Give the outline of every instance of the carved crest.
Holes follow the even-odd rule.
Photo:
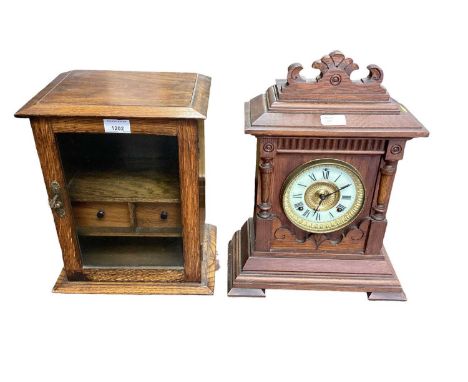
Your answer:
[[[354,81],[350,78],[351,73],[360,67],[350,58],[346,58],[342,52],[334,51],[329,54],[314,62],[311,67],[320,70],[320,74],[314,79],[309,80],[299,75],[303,68],[301,64],[295,63],[289,66],[288,71],[287,80],[277,84],[278,88],[278,98],[281,100],[289,100],[319,102],[387,102],[391,99],[385,88],[380,85],[383,79],[383,73],[382,69],[375,65],[366,66],[369,71],[368,76]]]

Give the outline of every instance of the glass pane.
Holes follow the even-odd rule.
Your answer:
[[[64,133],[57,136],[62,163],[65,174],[82,255],[83,265],[87,267],[183,267],[177,138],[172,136],[121,134],[80,134]]]

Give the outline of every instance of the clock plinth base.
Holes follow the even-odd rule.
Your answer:
[[[216,266],[216,226],[206,224],[204,227],[204,236],[201,244],[202,252],[202,265],[201,263],[202,274],[200,282],[156,282],[134,281],[119,282],[93,281],[69,281],[63,269],[60,274],[52,291],[56,293],[77,294],[171,294],[185,294],[212,295],[214,291],[215,274]]]
[[[324,255],[320,258],[293,258],[281,257],[280,253],[275,252],[273,256],[254,256],[251,250],[254,243],[253,225],[251,218],[241,229],[235,233],[229,245],[228,252],[228,296],[264,297],[264,289],[291,289],[345,291],[367,292],[369,300],[390,300],[405,301],[406,297],[385,250],[383,247],[380,256],[369,259],[363,255],[362,260],[358,260],[354,257],[350,260],[338,259]],[[302,270],[297,269],[297,263],[301,264]]]

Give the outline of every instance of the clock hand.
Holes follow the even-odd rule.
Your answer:
[[[322,197],[322,194],[320,197],[320,201],[318,205],[314,211],[314,214],[312,215],[315,215],[319,209],[323,201],[324,199],[325,201],[325,196]]]
[[[348,184],[335,191],[331,193],[326,194],[324,197],[324,199],[329,197],[329,196],[334,194],[350,186],[352,184]]]
[[[320,197],[320,201],[318,205],[314,210],[314,215],[316,214],[320,207],[323,201],[331,195],[344,189],[350,186],[352,184],[348,184],[331,193],[326,194],[322,194],[318,197]]]

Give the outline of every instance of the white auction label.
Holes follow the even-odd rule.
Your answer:
[[[320,118],[322,125],[328,126],[331,125],[346,125],[346,119],[345,115],[331,114],[327,115],[321,115]]]
[[[105,133],[131,133],[130,122],[129,120],[107,119],[103,119]]]

